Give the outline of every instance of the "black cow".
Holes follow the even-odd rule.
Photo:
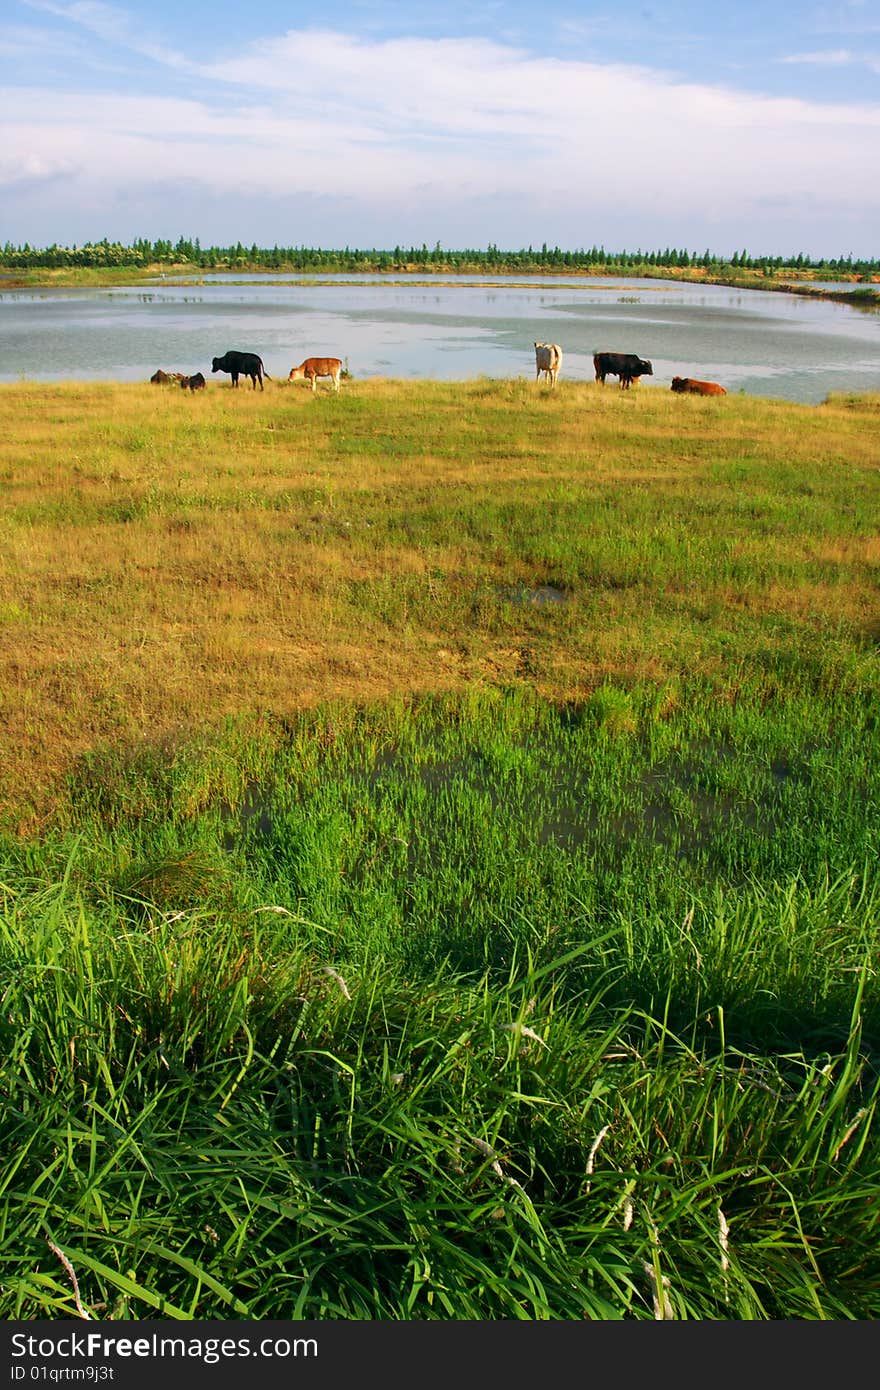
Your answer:
[[[643,375],[653,375],[652,363],[635,355],[610,352],[598,352],[594,356],[595,379],[604,385],[606,375],[618,375],[620,388],[629,388],[633,380]]]
[[[261,390],[263,389],[263,376],[269,377],[263,366],[262,359],[255,353],[233,350],[228,350],[223,356],[214,358],[212,362],[212,372],[222,371],[231,374],[233,388],[238,388],[239,375],[250,377],[254,390],[259,379]]]
[[[201,389],[205,389],[206,385],[205,379],[202,373],[198,372],[192,376],[181,378],[180,385],[182,389],[189,389],[193,391]]]

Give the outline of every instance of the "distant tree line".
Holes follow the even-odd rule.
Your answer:
[[[70,246],[31,247],[27,242],[18,247],[7,241],[0,252],[0,268],[25,270],[63,268],[146,268],[158,265],[189,265],[201,271],[226,270],[260,270],[298,272],[434,270],[504,272],[595,270],[702,269],[716,276],[744,270],[761,272],[769,276],[783,270],[824,272],[840,275],[870,275],[880,271],[880,260],[846,257],[815,259],[801,252],[794,256],[754,256],[744,249],[728,257],[667,247],[663,250],[609,251],[602,246],[567,250],[543,244],[539,249],[503,250],[493,243],[485,249],[444,249],[438,241],[433,248],[397,245],[392,249],[282,247],[260,248],[256,244],[202,247],[198,239],[180,238],[176,241],[137,239],[131,246],[106,240]]]

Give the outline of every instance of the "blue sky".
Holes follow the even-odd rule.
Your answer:
[[[0,30],[0,239],[35,244],[188,236],[209,243],[382,247],[439,242],[447,248],[538,245],[708,249],[722,253],[880,256],[880,12],[873,0],[707,6],[690,0],[543,4],[480,0],[465,7],[400,0],[351,0],[320,8],[276,2],[107,3],[103,0],[5,0]]]

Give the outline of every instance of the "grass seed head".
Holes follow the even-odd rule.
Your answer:
[[[326,966],[322,968],[322,973],[329,977],[336,983],[346,999],[350,1000],[352,996],[346,982],[340,973],[332,967]]]

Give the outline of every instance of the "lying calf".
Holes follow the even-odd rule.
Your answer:
[[[689,378],[683,378],[676,376],[672,378],[671,389],[676,392],[692,393],[703,395],[718,396],[727,394],[726,389],[716,383]]]

